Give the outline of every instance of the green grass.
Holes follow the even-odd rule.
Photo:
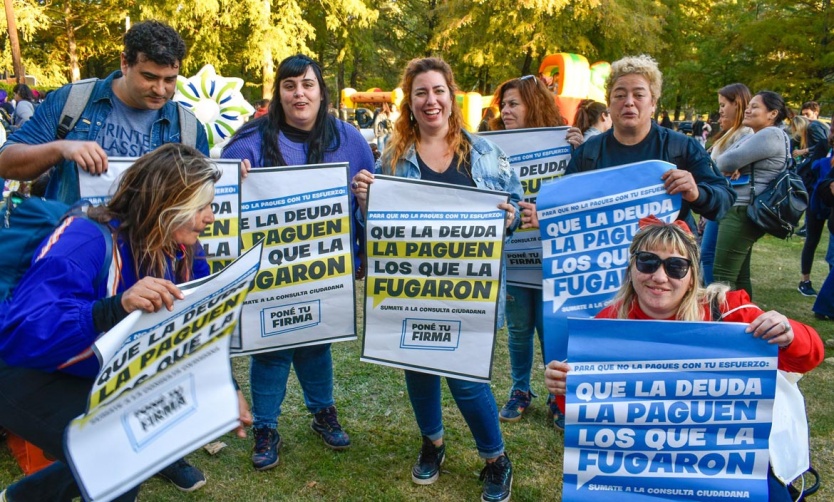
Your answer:
[[[446,428],[447,457],[440,480],[432,486],[416,486],[410,480],[410,469],[420,448],[420,436],[406,395],[402,371],[359,362],[362,341],[334,344],[335,396],[342,423],[351,436],[353,447],[346,452],[331,452],[310,429],[310,416],[304,406],[298,383],[291,376],[279,426],[284,442],[279,466],[267,472],[255,472],[250,465],[251,438],[243,440],[227,435],[219,439],[229,445],[214,457],[200,449],[187,458],[207,474],[208,485],[193,494],[180,493],[169,484],[154,478],[143,484],[140,501],[215,500],[219,501],[324,500],[446,501],[475,500],[480,495],[479,473],[483,462],[478,458],[473,438],[444,385],[443,412]],[[521,423],[501,425],[507,450],[514,465],[513,501],[559,500],[561,495],[562,435],[553,431],[546,414],[543,397],[538,397]],[[753,264],[754,297],[763,310],[774,309],[817,328],[824,340],[830,337],[834,323],[814,320],[811,310],[813,299],[803,297],[795,290],[799,279],[799,257],[803,240],[780,241],[766,236],[755,246]],[[813,500],[834,500],[834,490],[824,484],[834,478],[834,366],[825,362],[800,381],[806,399],[811,431],[812,462],[824,478],[823,488]],[[504,403],[510,384],[506,331],[502,330],[498,335],[492,387],[500,407]],[[23,475],[5,447],[0,446],[0,487],[12,482]],[[820,288],[828,270],[823,258],[827,243],[826,237],[818,248],[812,279],[816,288]],[[248,393],[248,358],[234,359],[236,375]],[[533,372],[534,392],[545,396],[542,367],[539,363]]]

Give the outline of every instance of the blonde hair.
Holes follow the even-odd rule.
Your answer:
[[[454,94],[457,89],[450,66],[440,58],[431,57],[412,59],[406,66],[400,86],[403,91],[403,98],[400,104],[401,114],[394,124],[394,131],[391,139],[386,146],[383,153],[382,168],[385,174],[395,174],[397,162],[404,157],[407,149],[412,146],[416,146],[420,141],[420,133],[418,125],[414,117],[411,103],[413,83],[416,76],[431,71],[435,71],[443,75],[450,94],[451,108],[451,114],[449,118],[449,128],[446,138],[449,149],[459,160],[458,169],[463,165],[469,157],[471,146],[469,142],[465,140],[463,133],[463,116]]]
[[[805,149],[807,145],[806,131],[810,121],[805,117],[801,115],[794,115],[789,122],[789,126],[792,138],[799,141],[801,149]]]
[[[698,321],[704,320],[704,305],[713,302],[724,305],[729,287],[723,284],[713,284],[706,288],[700,287],[700,250],[694,236],[676,225],[663,223],[646,226],[635,235],[629,248],[630,258],[628,267],[620,289],[612,302],[617,307],[617,318],[627,319],[637,297],[632,281],[632,270],[635,265],[635,256],[639,251],[668,250],[680,254],[692,262],[688,276],[690,281],[689,287],[676,312],[675,320]]]
[[[614,62],[611,66],[611,72],[606,82],[606,95],[610,104],[610,98],[614,85],[618,79],[625,76],[634,74],[643,76],[648,81],[651,94],[655,102],[659,101],[661,96],[662,82],[662,74],[659,69],[656,61],[648,55],[643,54],[636,56],[628,56]]]
[[[713,144],[711,150],[715,155],[722,152],[736,141],[746,130],[743,124],[744,113],[752,97],[750,91],[744,84],[738,83],[734,83],[721,88],[717,93],[730,102],[736,105],[736,113],[733,119],[733,125],[726,131],[722,131],[719,137]]]
[[[180,281],[188,280],[195,252],[193,248],[183,249],[184,254],[180,270],[168,270],[168,259],[176,256],[179,246],[173,239],[174,232],[190,222],[201,209],[212,202],[214,195],[214,185],[220,178],[220,172],[212,162],[196,149],[177,143],[168,143],[139,158],[122,176],[115,194],[107,205],[90,211],[91,217],[106,224],[114,218],[120,221],[118,232],[125,237],[135,259],[135,272],[137,277],[150,276],[164,279],[168,271]]]

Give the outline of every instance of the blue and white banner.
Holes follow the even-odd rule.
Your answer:
[[[617,501],[622,502],[664,500],[731,501],[767,501],[768,448],[776,383],[777,347],[745,333],[746,323],[586,319],[570,319],[568,357],[571,368],[567,380],[563,501]]]
[[[542,185],[564,174],[570,158],[570,147],[565,138],[568,127],[550,127],[552,128],[520,129],[479,133],[496,144],[508,155],[510,162],[520,179],[524,192],[523,200],[535,204]],[[507,259],[507,284],[541,289],[542,280],[541,241],[539,229],[524,229],[518,228],[505,246],[505,252]]]
[[[83,500],[111,500],[156,474],[161,468],[238,426],[239,408],[229,360],[231,339],[243,305],[260,264],[262,246],[258,244],[219,273],[179,286],[185,295],[184,300],[176,300],[172,311],[163,308],[153,314],[136,310],[97,340],[93,348],[101,367],[90,392],[86,413],[75,419],[68,425],[65,436],[65,449],[69,464],[84,496]]]
[[[647,161],[567,176],[543,185],[537,204],[543,250],[543,310],[545,329],[545,355],[547,361],[565,359],[567,347],[567,317],[592,317],[607,305],[619,288],[629,261],[628,248],[637,229],[639,219],[651,214],[668,223],[676,219],[681,207],[681,197],[667,195],[661,175],[676,166],[662,161]]]
[[[241,239],[245,250],[263,241],[264,250],[260,269],[241,315],[240,335],[232,338],[232,352],[235,356],[356,339],[355,318],[354,243],[348,187],[348,163],[254,168],[241,186]]]
[[[377,175],[369,193],[366,224],[367,274],[365,288],[365,325],[361,361],[474,381],[488,382],[491,376],[505,232],[505,212],[496,206],[509,201],[508,193],[416,180]]]

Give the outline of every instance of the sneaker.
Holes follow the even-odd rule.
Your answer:
[[[183,459],[180,459],[161,470],[158,475],[174,484],[177,489],[186,492],[192,492],[200,488],[206,484],[206,479],[202,472]]]
[[[810,280],[808,281],[800,281],[797,289],[803,296],[810,297],[817,297],[817,291],[813,288]]]
[[[312,422],[311,428],[320,435],[327,446],[335,450],[340,450],[347,449],[350,445],[350,440],[348,435],[342,429],[337,417],[337,411],[335,406],[331,406],[316,413]]]
[[[255,440],[252,457],[252,462],[255,469],[259,471],[267,470],[276,466],[279,462],[279,454],[278,452],[282,445],[282,441],[276,429],[268,427],[259,427],[253,429]]]
[[[559,408],[554,396],[551,394],[548,398],[547,402],[549,414],[553,422],[554,429],[557,431],[564,431],[565,423],[565,416]]]
[[[481,502],[503,502],[510,499],[513,476],[512,473],[512,465],[508,457],[505,453],[493,462],[486,464],[480,475],[480,480],[484,482]]]
[[[803,226],[795,231],[795,235],[803,238],[807,237],[807,230],[806,226],[803,225]]]
[[[503,422],[516,422],[521,420],[523,414],[529,407],[533,397],[532,392],[525,392],[518,390],[514,390],[509,400],[502,409],[499,414],[499,420]]]
[[[814,312],[814,317],[818,320],[834,320],[834,317],[823,314],[818,313]]]
[[[436,447],[428,437],[422,435],[422,447],[416,463],[412,469],[412,479],[414,483],[421,485],[428,485],[434,483],[439,477],[441,467],[445,459],[445,444]]]

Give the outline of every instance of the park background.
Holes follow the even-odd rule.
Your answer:
[[[716,90],[731,82],[744,82],[754,91],[769,89],[781,92],[793,107],[812,99],[821,103],[823,115],[834,113],[834,12],[830,1],[774,0],[755,1],[667,0],[322,0],[306,2],[291,0],[194,0],[180,3],[155,0],[5,0],[6,14],[0,21],[0,73],[13,74],[7,15],[14,14],[25,73],[37,78],[37,88],[51,88],[85,77],[103,77],[116,68],[126,22],[154,18],[168,22],[182,34],[190,50],[180,73],[189,77],[205,64],[213,64],[220,75],[245,79],[244,95],[252,102],[268,94],[277,61],[297,52],[309,54],[322,62],[332,97],[343,87],[393,89],[409,58],[439,54],[452,65],[461,90],[490,94],[503,79],[534,73],[545,55],[561,52],[583,54],[590,61],[613,61],[626,54],[648,53],[657,59],[664,74],[663,96],[657,110],[668,110],[675,120],[716,110]],[[469,432],[447,391],[444,395],[448,456],[439,483],[425,487],[412,484],[409,471],[419,451],[420,437],[408,401],[401,371],[359,362],[362,332],[358,342],[334,344],[335,395],[342,420],[354,443],[349,452],[330,452],[309,428],[310,419],[292,376],[279,428],[285,443],[278,468],[256,473],[250,463],[252,441],[223,436],[228,446],[214,457],[199,449],[188,458],[206,473],[209,484],[194,494],[183,494],[156,478],[146,483],[140,496],[141,501],[208,500],[422,500],[445,501],[470,500],[479,492],[477,476],[482,466]],[[502,424],[508,452],[515,465],[514,501],[560,500],[563,434],[552,431],[541,396],[519,424]],[[828,340],[834,323],[813,319],[812,300],[796,293],[802,239],[780,241],[767,236],[757,243],[752,264],[756,303],[812,325]],[[815,500],[834,500],[834,398],[834,365],[825,363],[800,381],[808,404],[813,463],[823,476],[823,487]],[[497,341],[492,387],[500,405],[510,389],[506,331],[501,329]],[[7,449],[0,444],[0,488],[22,476]],[[827,273],[824,239],[819,246],[812,279],[819,286]],[[233,360],[237,376],[248,395],[248,357]],[[534,390],[543,397],[542,366],[534,370]]]
[[[85,77],[103,77],[118,67],[121,37],[128,23],[153,18],[168,22],[182,34],[190,51],[179,73],[189,77],[206,64],[213,64],[219,75],[242,78],[248,83],[242,92],[251,102],[269,96],[277,61],[301,51],[321,62],[332,97],[344,88],[390,90],[397,86],[407,60],[437,54],[450,62],[461,90],[490,94],[505,79],[536,73],[544,56],[560,52],[582,54],[590,61],[613,61],[627,54],[648,53],[657,59],[664,74],[663,96],[657,111],[668,110],[673,120],[688,119],[691,112],[707,113],[717,110],[716,89],[733,82],[743,82],[754,92],[765,89],[781,92],[792,107],[812,99],[821,103],[824,117],[834,113],[834,9],[828,0],[265,0],[5,0],[6,15],[0,21],[0,76],[14,74],[8,18],[14,16],[25,73],[36,78],[38,88],[53,88]]]

